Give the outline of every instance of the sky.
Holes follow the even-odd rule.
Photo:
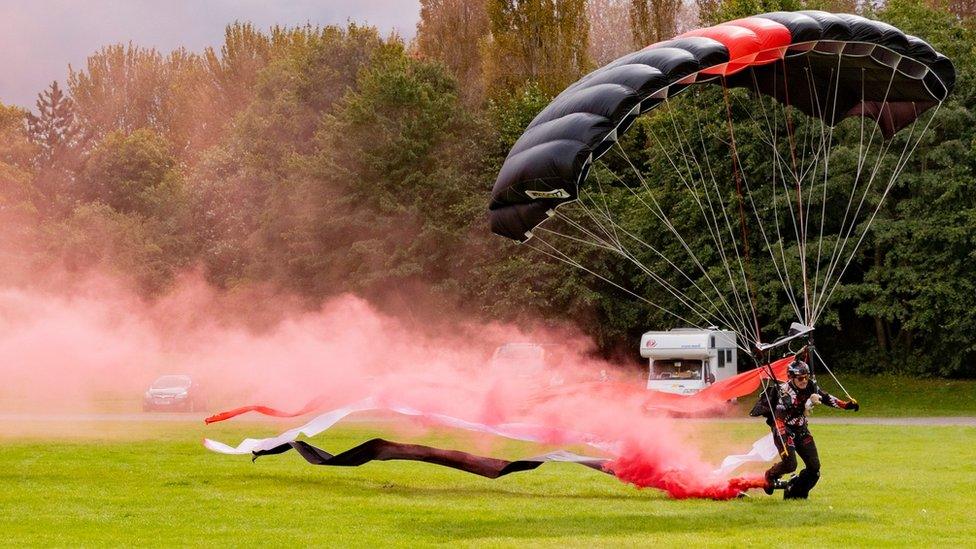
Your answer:
[[[69,63],[75,67],[83,66],[86,58],[104,45],[130,41],[141,46],[154,47],[165,53],[182,46],[196,52],[221,43],[225,26],[235,20],[252,22],[259,28],[310,23],[317,25],[342,24],[349,20],[377,26],[384,33],[395,30],[404,37],[412,37],[419,17],[419,0],[0,0],[0,95],[0,103],[32,107],[37,93],[55,79],[64,83]]]

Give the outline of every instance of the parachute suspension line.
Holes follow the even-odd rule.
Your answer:
[[[697,185],[693,185],[689,183],[689,179],[694,183],[694,174],[687,162],[689,156],[694,160],[699,168],[699,173],[704,180],[704,173],[694,156],[687,153],[684,149],[685,145],[681,137],[681,133],[678,129],[672,113],[670,122],[672,127],[675,131],[676,135],[674,142],[679,144],[682,148],[680,153],[684,160],[689,173],[685,176],[673,157],[677,154],[671,150],[669,152],[655,132],[651,132],[651,135],[655,140],[662,153],[668,161],[675,173],[686,189],[690,192],[696,203],[709,229],[710,236],[723,257],[723,265],[730,279],[732,292],[739,310],[738,314],[728,305],[729,310],[733,317],[738,317],[740,329],[738,330],[745,338],[754,339],[748,330],[741,329],[749,325],[745,320],[746,314],[738,293],[725,253],[720,237],[716,235],[716,230],[720,236],[718,227],[717,217],[715,216],[711,198],[707,185],[703,182],[703,186],[705,197],[712,215],[711,219],[705,209],[697,190]],[[620,152],[631,168],[640,180],[649,196],[653,197],[649,186],[639,170],[633,164],[626,155],[626,151],[620,146]],[[714,282],[709,276],[709,281],[716,290],[717,294],[725,301],[724,295],[717,288]],[[704,274],[708,276],[707,271],[702,267]],[[662,215],[667,218],[662,209]],[[667,106],[670,112],[670,103]],[[693,254],[689,249],[688,252]],[[711,229],[714,225],[715,229]]]
[[[813,202],[811,197],[816,178],[816,173],[823,153],[824,141],[823,129],[821,121],[819,150],[813,152],[815,137],[814,128],[817,124],[812,120],[817,119],[822,120],[823,114],[820,104],[820,99],[809,72],[805,69],[808,91],[813,98],[814,110],[817,116],[812,119],[806,119],[805,124],[809,140],[805,142],[801,157],[801,171],[797,177],[797,186],[798,190],[797,205],[801,239],[798,248],[800,256],[803,285],[804,317],[804,325],[810,325],[812,315],[812,306],[810,285],[808,244],[809,240],[810,208]],[[806,194],[806,200],[804,206],[804,188],[809,175],[810,187]],[[806,165],[808,152],[811,156],[810,165]]]
[[[719,324],[723,322],[727,325],[733,325],[724,316],[718,308],[712,303],[718,317],[713,316],[708,309],[698,304],[682,291],[658,274],[652,271],[632,254],[622,243],[617,235],[617,231],[624,233],[632,239],[646,246],[670,263],[681,274],[688,278],[686,274],[655,249],[616,223],[609,212],[600,212],[604,221],[610,225],[614,232],[614,245],[611,250],[622,256],[633,264],[668,292],[686,307],[693,311],[709,324]],[[590,197],[583,191],[578,203],[596,223],[601,223],[595,219],[596,214],[588,210],[586,203],[587,199],[597,207],[593,208],[599,211],[594,199]],[[605,196],[601,187],[601,195]],[[549,231],[560,236],[564,235]]]
[[[730,285],[738,310],[738,314],[733,313],[740,321],[740,334],[753,340],[752,336],[746,328],[748,324],[745,320],[746,314],[726,255],[712,201],[707,185],[704,180],[704,173],[699,164],[699,172],[703,179],[702,187],[711,217],[706,212],[701,200],[697,193],[688,182],[688,178],[694,183],[693,173],[689,173],[687,180],[657,135],[652,132],[651,134],[683,184],[692,194],[709,229],[710,236],[718,249],[723,260],[723,265],[730,281]],[[682,146],[682,155],[687,158],[687,154],[683,152],[684,144],[681,139],[676,123],[672,113],[671,118],[671,125],[676,134],[675,142]],[[717,293],[723,294],[716,289]],[[672,108],[667,104],[668,109]],[[714,181],[714,174],[711,179]]]
[[[814,346],[811,350],[813,354],[817,359],[820,364],[824,366],[824,367],[837,385],[841,388],[849,400],[854,400],[854,398],[848,391],[829,367],[826,362],[821,356]]]
[[[943,102],[939,102],[913,145],[908,149],[918,121],[913,122],[912,128],[906,141],[906,145],[899,157],[891,176],[879,201],[867,223],[845,264],[838,275],[815,317],[818,318],[829,302],[831,296],[839,285],[857,250],[860,246],[873,223],[887,196],[921,142],[941,107]]]
[[[861,119],[861,125],[858,163],[844,215],[840,227],[837,240],[833,248],[825,277],[823,290],[829,287],[836,268],[843,259],[843,252],[852,233],[856,226],[857,218],[869,191],[874,178],[872,173],[876,172],[891,143],[883,144],[879,147],[879,156],[868,182],[859,201],[858,206],[853,216],[850,215],[850,210],[860,182],[863,170],[880,124],[873,125],[866,147],[863,143],[864,127],[864,115]],[[881,105],[885,105],[897,70],[893,68]],[[865,83],[864,72],[862,68],[862,107],[865,103]],[[846,226],[849,216],[851,225],[849,229]],[[817,304],[814,308],[819,309],[821,305]],[[823,292],[821,290],[821,301]]]
[[[758,99],[770,138],[768,142],[772,148],[774,161],[772,166],[771,187],[773,195],[772,208],[780,257],[782,261],[782,273],[777,260],[776,254],[761,221],[761,217],[750,192],[750,200],[760,228],[765,243],[781,283],[796,315],[798,321],[802,322],[803,316],[796,298],[786,259],[785,248],[780,228],[778,211],[776,207],[777,199],[777,170],[782,162],[778,149],[778,125],[776,119],[776,110],[773,111],[773,121],[771,122],[753,69],[751,73],[757,99]],[[777,74],[774,70],[773,74],[775,90]],[[761,133],[758,121],[752,119]]]
[[[806,236],[800,234],[804,229],[802,198],[802,184],[798,176],[794,127],[792,119],[788,77],[785,58],[781,62],[783,68],[786,125],[789,139],[790,152],[792,161],[793,175],[796,185],[797,214],[799,218],[798,223],[794,217],[794,227],[797,234],[797,243],[801,264],[801,273],[803,286],[804,318],[804,324],[808,325],[810,313],[809,290],[807,275],[805,246]]]
[[[819,236],[817,244],[817,259],[815,263],[815,274],[812,299],[815,313],[817,308],[818,296],[821,292],[820,283],[820,276],[826,212],[827,194],[827,190],[829,182],[829,169],[834,133],[834,127],[833,123],[836,118],[837,97],[839,93],[839,89],[842,55],[838,52],[835,83],[830,119],[831,123],[826,153],[824,162],[823,187]]]
[[[700,114],[702,110],[701,105],[695,105],[694,112],[699,139],[710,181],[715,194],[715,200],[721,207],[722,216],[741,272],[744,272],[741,255],[739,255],[734,232],[722,194],[711,166],[711,160],[708,153]],[[744,325],[749,326],[748,316],[737,288],[738,285],[732,272],[731,263],[725,250],[725,245],[721,238],[722,231],[719,225],[704,172],[696,158],[696,163],[701,174],[703,187],[715,227],[715,232],[719,237],[713,236],[728,277],[733,294],[740,311],[740,317]],[[757,330],[753,338],[754,342],[759,343],[762,335]],[[675,128],[677,140],[681,140],[681,133]]]
[[[609,205],[607,202],[607,195],[599,178],[595,178],[598,185],[603,205],[603,210],[599,210],[599,206],[596,201],[591,199],[591,202],[595,205],[609,225],[613,233],[613,237],[618,246],[622,250],[624,250],[618,234],[618,229],[617,225],[613,220]],[[580,203],[585,207],[585,202],[581,201]]]
[[[702,188],[708,208],[708,214],[699,206],[712,235],[712,239],[722,258],[722,264],[729,280],[729,288],[733,295],[741,325],[741,332],[745,338],[753,342],[758,342],[760,337],[752,328],[751,323],[747,320],[749,316],[746,305],[747,301],[739,287],[726,251],[724,240],[721,236],[722,232],[716,212],[716,203],[724,219],[728,219],[727,209],[709,160],[707,164],[708,168],[708,179],[706,179],[705,170],[695,155],[690,152],[686,154],[691,157],[698,169],[698,173],[702,180]],[[669,110],[671,127],[674,132],[674,141],[683,148],[687,147],[689,151],[695,150],[690,141],[686,143],[683,137],[684,132],[679,129],[677,122],[669,105]],[[738,254],[738,247],[730,224],[727,224],[732,249],[741,268],[741,259]],[[704,131],[702,127],[701,120],[697,115],[701,106],[696,104],[692,110],[696,113],[696,126],[703,142]],[[703,143],[702,148],[707,154],[707,147]],[[692,96],[696,101],[700,96],[696,94]],[[711,190],[707,180],[711,181]]]
[[[834,265],[842,237],[856,192],[863,163],[867,150],[869,150],[874,137],[874,133],[877,129],[877,124],[873,129],[866,149],[864,138],[865,134],[864,127],[866,118],[862,115],[859,119],[859,128],[858,157],[857,167],[845,211],[841,221],[838,236],[831,251],[825,271],[823,286],[820,289],[815,302],[815,308],[817,308],[820,300],[829,283],[829,278]],[[865,87],[864,68],[861,71],[861,104],[863,105],[865,101]]]
[[[740,167],[732,118],[732,114],[727,83],[723,76],[722,83],[723,96],[725,104],[732,156],[732,164],[738,198],[738,206],[743,243],[743,254],[746,264],[750,264],[750,257],[748,241],[748,234],[745,221],[744,197],[742,191],[744,176]],[[750,305],[758,341],[761,341],[761,329],[758,318],[755,301],[755,293],[752,280],[744,266],[742,272],[749,305]]]
[[[825,165],[824,169],[825,177],[823,198],[826,199],[826,179],[834,126],[830,125],[829,140],[824,129],[827,125],[826,118],[817,87],[813,84],[812,69],[808,57],[805,72],[807,76],[808,88],[816,108],[817,115],[815,119],[819,121],[820,137],[819,151],[813,155],[812,167],[803,173],[802,177],[804,181],[809,173],[810,180],[809,197],[814,195],[817,179],[817,172],[822,157]],[[802,258],[804,276],[808,276],[809,244],[809,226],[812,215],[811,210],[814,201],[808,198],[802,229],[803,240],[802,247]],[[815,306],[809,290],[805,285],[806,311],[805,325],[811,325]],[[816,273],[811,291],[815,294],[817,290],[817,280],[819,276],[819,256],[818,261],[815,265]],[[832,69],[827,84],[828,95],[824,100],[830,100],[829,91],[834,78],[834,70]],[[823,236],[823,213],[817,242],[818,248]],[[832,122],[834,113],[832,110],[830,119]],[[825,211],[825,202],[822,207],[822,212]],[[810,125],[818,123],[811,120]],[[839,82],[839,65],[837,79]],[[836,106],[836,95],[834,103]]]
[[[824,111],[830,109],[830,122],[835,119],[840,77],[842,56],[838,54],[837,68],[832,71],[826,87],[829,93],[823,97],[819,96],[819,87],[814,85],[809,64],[804,70],[807,81],[807,88],[816,110],[816,115],[805,127],[801,160],[796,161],[798,144],[796,126],[791,118],[786,120],[791,137],[790,162],[784,161],[777,145],[778,124],[773,124],[759,88],[755,72],[751,72],[755,94],[760,102],[761,116],[764,120],[769,139],[763,139],[771,145],[774,154],[773,179],[774,224],[779,243],[779,261],[761,223],[761,217],[756,211],[756,216],[777,275],[799,320],[811,325],[815,307],[811,294],[816,295],[820,288],[821,267],[823,263],[825,218],[827,189],[829,181],[829,162],[833,144],[834,132],[833,124],[828,123]],[[800,314],[786,261],[784,240],[780,231],[776,194],[777,165],[784,175],[783,185],[787,198],[790,193],[785,178],[787,170],[795,185],[798,207],[790,210],[797,242],[798,254],[806,277],[804,314]],[[809,186],[808,194],[815,192],[820,169],[823,173],[821,212],[817,242],[816,274],[811,289],[810,278],[810,225],[814,223],[813,200],[807,200],[805,207],[802,206],[804,187]],[[758,120],[746,109],[762,136],[763,132]],[[774,89],[779,89],[774,83],[779,71],[773,71]]]
[[[606,251],[617,252],[617,248],[603,242],[597,237],[593,240],[589,240],[558,232],[540,225],[536,230],[556,235],[578,243],[598,248]],[[560,218],[563,219],[568,221],[568,218]]]
[[[737,324],[726,317],[722,310],[707,292],[676,264],[662,252],[633,233],[617,225],[620,231],[645,248],[651,251],[666,262],[680,275],[699,291],[725,325],[731,327],[737,327]],[[626,185],[620,177],[614,174],[617,178],[637,200],[653,213],[666,225],[671,223],[666,216],[662,218],[646,203],[639,193],[635,192],[631,187]],[[691,250],[685,244],[685,248],[691,256],[693,260],[708,280],[708,275],[701,263]],[[672,228],[672,231],[684,245],[682,237],[678,234],[676,229]],[[719,298],[722,299],[721,294],[716,287],[715,291]],[[631,260],[637,263],[636,257],[632,257]],[[641,264],[642,271],[647,266]],[[728,313],[732,313],[730,308]]]
[[[714,225],[716,231],[720,236],[721,232],[718,226],[718,221],[705,177],[704,171],[696,156],[685,151],[685,146],[692,150],[690,143],[686,144],[678,127],[671,108],[669,100],[665,100],[670,118],[671,126],[675,133],[674,141],[679,146],[692,182],[694,182],[694,173],[687,161],[688,157],[694,161],[702,180],[703,190],[712,215],[711,219],[705,211],[698,194],[694,191],[681,174],[680,168],[675,164],[667,150],[656,134],[652,134],[662,151],[668,159],[678,176],[693,195],[706,222],[710,229],[711,236],[723,259],[723,264],[730,281],[730,287],[739,310],[739,316],[745,329],[741,330],[743,337],[759,342],[759,334],[753,334],[749,328],[750,323],[745,320],[749,315],[740,294],[726,254],[724,244],[710,228]],[[733,244],[732,248],[740,265],[740,272],[742,269],[741,258],[738,254],[738,250],[725,207],[723,205],[722,210]],[[716,194],[716,202],[722,203],[717,183],[709,164],[709,172]],[[703,136],[701,128],[700,118],[695,118],[699,126],[699,134]]]
[[[603,233],[604,237],[600,237],[580,224],[566,216],[561,215],[558,210],[554,210],[555,215],[559,217],[596,241],[603,244],[609,251],[619,252],[621,246],[619,241],[614,233],[609,229],[584,205],[581,199],[575,202],[590,219],[596,228]]]
[[[687,325],[701,329],[702,327],[677,314],[670,310],[665,308],[597,273],[592,270],[585,267],[541,238],[537,236],[534,239],[546,246],[551,252],[537,246],[533,246],[530,240],[524,244],[528,247],[551,258],[581,270],[589,274],[643,302],[687,324]]]
[[[653,204],[653,208],[637,193],[628,185],[624,185],[642,205],[654,214],[674,235],[708,282],[730,315],[734,318],[736,314],[724,297],[698,257],[667,215],[655,197],[647,181],[633,163],[622,146],[618,146],[615,151],[630,167],[642,185],[646,194]],[[722,311],[705,291],[669,259],[648,244],[629,232],[628,234],[635,240],[656,253],[664,259],[700,291],[718,313]],[[738,323],[733,323],[723,315],[726,325],[742,328],[741,316]],[[696,195],[696,200],[704,216],[704,210]],[[618,180],[622,183],[624,182],[617,176]],[[691,190],[686,182],[685,186]],[[679,173],[679,177],[683,178]]]
[[[697,304],[681,291],[669,283],[662,277],[648,269],[628,251],[611,231],[606,228],[586,206],[581,199],[578,204],[602,231],[610,237],[613,243],[606,241],[571,218],[562,214],[557,211],[556,216],[592,239],[588,240],[565,234],[543,227],[538,227],[541,231],[579,243],[598,248],[618,254],[631,262],[666,290],[686,307],[694,312],[709,324],[718,323],[714,317],[707,316],[709,311]],[[593,274],[589,269],[585,269],[576,261],[563,261]],[[606,216],[605,220],[614,225],[612,218]],[[727,325],[733,324],[725,319]],[[600,276],[604,281],[606,277]],[[560,255],[567,255],[561,252]],[[658,304],[653,304],[659,308]]]
[[[617,179],[628,191],[663,223],[667,225],[680,242],[709,282],[727,311],[734,320],[735,314],[718,289],[697,257],[677,231],[653,196],[645,179],[634,169],[636,173],[656,207],[657,211],[644,201],[640,194],[636,192],[620,178],[617,174],[613,174]],[[683,270],[659,250],[636,235],[618,225],[619,230],[641,245],[650,250],[666,262],[679,274],[695,287],[709,303],[727,327],[735,327],[739,332],[740,325],[726,317],[722,310],[709,294],[702,288]]]
[[[594,242],[589,241],[548,229],[542,228],[546,232],[581,243],[586,244],[619,254],[633,263],[686,306],[694,310],[694,302],[679,290],[655,273],[651,272],[624,247],[615,233],[616,229],[607,229],[590,208],[587,208],[585,202],[587,195],[582,193],[580,201],[576,202],[587,215],[608,237],[612,243],[598,236],[571,218],[562,214],[557,210],[555,215],[566,223],[592,238]],[[611,226],[616,226],[610,214],[600,211],[604,218]],[[715,320],[705,317],[698,311],[694,311],[709,323]],[[591,202],[596,202],[591,198]],[[599,207],[594,208],[599,211]]]
[[[838,252],[833,263],[828,266],[828,271],[825,280],[825,290],[833,280],[837,267],[844,258],[844,251],[851,237],[854,233],[857,227],[857,221],[865,202],[887,154],[894,142],[894,139],[889,139],[886,143],[882,143],[879,147],[878,156],[870,173],[857,207],[851,219],[851,223],[844,235],[843,223],[840,232],[843,235],[835,246]],[[841,272],[837,277],[838,282],[850,263],[857,251],[870,225],[870,223],[865,228],[847,259]],[[891,88],[893,80],[896,74],[896,69],[893,69],[889,81],[884,98],[880,104],[882,105],[879,115],[883,114],[884,107],[887,103],[887,98]],[[912,124],[912,129],[896,166],[900,163],[911,143],[911,138],[918,123],[917,117]],[[871,219],[876,215],[895,180],[891,178],[879,202]],[[880,119],[872,131],[864,156],[866,157],[875,133],[880,125]],[[858,168],[855,178],[855,187],[861,176],[863,164]],[[818,311],[823,308],[826,304],[820,304],[815,307]],[[815,318],[819,318],[819,313],[815,313]],[[852,187],[852,198],[855,191]],[[845,221],[847,216],[847,212],[845,212]],[[836,284],[832,285],[835,289]],[[921,141],[921,135],[918,140]],[[933,120],[930,118],[929,123]]]
[[[779,226],[779,216],[776,206],[777,168],[783,174],[784,188],[789,195],[785,180],[786,164],[778,150],[778,131],[773,128],[779,126],[771,122],[753,70],[752,76],[755,93],[760,103],[760,108],[765,124],[765,131],[757,120],[747,108],[754,125],[761,135],[768,131],[769,138],[763,140],[770,144],[773,154],[772,181],[774,224],[779,245],[779,252],[782,268],[762,223],[762,217],[759,213],[747,181],[747,189],[760,230],[774,266],[781,283],[798,321],[804,322],[805,316],[800,310],[790,275],[786,258],[784,241]],[[808,168],[800,179],[804,179],[810,170]],[[793,178],[798,178],[797,174],[792,174]],[[774,71],[773,78],[777,76]],[[800,233],[796,232],[798,239]]]

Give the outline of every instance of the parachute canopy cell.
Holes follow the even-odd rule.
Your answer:
[[[491,229],[495,233],[520,242],[532,237],[531,231],[563,203],[575,200],[592,162],[606,152],[641,113],[647,112],[690,85],[708,83],[753,90],[833,125],[850,116],[863,116],[875,120],[886,139],[916,120],[924,112],[943,101],[954,86],[955,71],[951,61],[922,40],[885,23],[853,15],[811,11],[768,13],[695,30],[623,57],[583,77],[556,97],[530,124],[510,152],[494,184],[489,208]]]

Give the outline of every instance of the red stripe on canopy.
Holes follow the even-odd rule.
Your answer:
[[[748,17],[705,28],[691,30],[674,38],[705,37],[717,41],[726,47],[730,61],[700,70],[702,74],[728,76],[751,66],[767,64],[783,58],[787,49],[793,43],[792,34],[786,26],[768,19],[757,17]],[[650,44],[645,49],[666,46],[671,40]]]

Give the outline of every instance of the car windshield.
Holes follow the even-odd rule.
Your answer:
[[[185,388],[189,387],[191,381],[188,376],[180,375],[167,375],[159,378],[152,383],[151,388],[154,389],[170,389]]]
[[[544,368],[545,364],[546,353],[543,347],[533,344],[507,344],[497,349],[491,361],[491,368],[497,371],[514,371],[521,375],[526,375],[538,372]]]
[[[670,359],[668,360],[655,360],[651,374],[651,379],[664,380],[672,379],[681,380],[702,380],[703,361],[699,360],[677,359]]]
[[[507,345],[500,348],[496,353],[496,358],[499,359],[522,361],[533,360],[542,360],[544,355],[544,351],[542,347],[535,345],[530,345]]]

